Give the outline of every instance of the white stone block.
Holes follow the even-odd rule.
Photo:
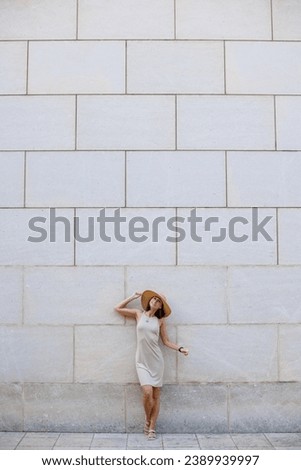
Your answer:
[[[22,431],[24,422],[23,415],[23,384],[0,384],[1,405],[0,426],[1,430],[9,431],[5,432],[1,431],[0,440],[1,449],[15,449],[18,444],[24,435],[24,433],[16,431]]]
[[[46,96],[2,96],[0,99],[0,115],[6,117],[1,121],[0,134],[0,150],[59,150],[74,149],[75,143],[75,97],[59,96],[54,97]]]
[[[240,382],[277,381],[277,326],[252,325],[244,326],[178,326],[178,342],[189,348],[190,354],[178,363],[178,378],[180,382]]]
[[[165,239],[171,234],[167,227],[168,220],[175,215],[175,210],[169,209],[105,209],[80,209],[76,210],[79,238],[77,235],[76,248],[76,265],[174,265],[176,258],[176,245]],[[86,238],[86,243],[80,240]],[[108,221],[109,216],[112,220]]]
[[[175,207],[199,206],[225,206],[225,159],[224,152],[189,152],[181,151],[177,152],[128,152],[127,157],[127,205],[137,207],[163,207]]]
[[[301,90],[301,68],[299,64],[301,53],[301,43],[285,42],[233,42],[226,42],[226,55],[225,59],[226,67],[226,89],[227,93],[250,94],[300,94]]]
[[[27,46],[26,42],[1,42],[0,47],[0,94],[19,94],[26,93],[26,78],[27,56]],[[1,11],[0,16],[1,18]]]
[[[165,295],[172,310],[172,314],[166,319],[168,331],[169,329],[169,324],[204,324],[227,323],[226,274],[226,267],[199,267],[195,266],[183,267],[167,267],[163,266],[159,267],[153,267],[127,267],[127,297],[136,291],[141,292],[147,289],[150,289]],[[138,308],[142,308],[140,300],[136,300],[132,305]]]
[[[283,445],[285,441],[288,443],[293,432],[300,432],[300,401],[301,393],[300,382],[278,382],[274,383],[269,383],[255,384],[249,383],[230,385],[229,390],[228,402],[229,404],[229,426],[226,432],[239,433],[242,438],[244,433],[253,433],[259,437],[261,432],[265,434],[273,446],[277,447],[277,441]],[[249,439],[243,448],[250,448],[250,441]],[[263,447],[257,443],[254,448],[263,449]],[[282,435],[278,433],[291,433]],[[269,432],[274,434],[266,434]]]
[[[296,381],[300,382],[301,378],[301,324],[297,325],[281,325],[279,328],[279,340],[280,374],[280,380],[285,381]]]
[[[114,305],[124,297],[123,284],[123,269],[119,267],[42,267],[40,268],[26,268],[24,284],[24,320],[26,324],[48,324],[52,325],[73,324],[122,324],[125,320],[114,312]]]
[[[97,382],[106,383],[134,383],[138,382],[135,365],[136,337],[136,332],[134,327],[124,326],[78,326],[75,331],[75,381],[83,383],[93,383]]]
[[[33,152],[27,154],[26,160],[27,166],[26,189],[26,206],[68,207],[106,206],[124,206],[124,175],[125,157],[123,152]],[[111,189],[114,184],[114,190]]]
[[[3,327],[0,327],[0,349],[1,353],[0,372],[0,378],[1,382],[68,382],[72,381],[73,373],[73,332],[72,328],[64,327]]]
[[[195,150],[199,149],[218,150],[228,149],[233,150],[271,150],[275,149],[274,124],[274,111],[273,98],[268,96],[263,97],[253,96],[179,96],[177,109],[178,149],[190,149]]]
[[[138,378],[135,365],[136,341],[136,326],[103,326],[93,327],[83,326],[81,327],[76,327],[75,346],[75,381],[79,382],[88,383],[100,382],[105,383],[138,383]],[[164,371],[164,383],[171,383],[175,382],[176,376],[176,356],[174,351],[168,350],[160,343],[165,362]],[[170,336],[171,341],[176,341],[173,332]]]
[[[50,211],[45,209],[0,209],[0,264],[5,265],[73,265],[74,261],[74,241],[73,236],[74,230],[73,223],[74,211],[71,209],[60,209],[53,211],[51,216]],[[59,220],[62,216],[64,220]]]
[[[15,267],[0,267],[0,303],[1,307],[0,312],[0,323],[5,324],[19,324],[22,320],[23,287],[23,273],[21,268]]]
[[[90,96],[78,96],[78,149],[120,150],[127,149],[138,150],[175,149],[175,98],[171,96]]]
[[[29,54],[29,93],[37,94],[100,93],[124,93],[125,89],[125,44],[122,42],[114,42],[106,41],[102,42],[84,41],[60,41],[42,42],[36,41],[30,43]]]
[[[79,39],[163,39],[174,38],[174,0],[81,0],[79,3]]]
[[[24,205],[24,153],[0,152],[0,207],[16,207]]]
[[[178,217],[184,218],[179,220],[179,227],[183,229],[185,235],[178,243],[178,265],[208,265],[263,264],[277,264],[276,231],[276,209],[238,208],[229,208],[225,209],[213,208],[195,209],[178,209]]]
[[[301,206],[301,201],[300,175],[301,173],[301,152],[229,152],[227,158],[227,170],[228,205],[237,207],[239,206],[258,207],[260,206],[275,207],[284,206],[282,207]]]
[[[301,264],[301,245],[300,238],[299,234],[301,233],[301,209],[287,208],[289,209],[278,209],[278,227],[279,249],[279,264],[292,265],[297,264]]]
[[[1,0],[0,19],[0,39],[76,39],[76,18],[77,0],[42,0],[28,0],[25,2],[22,0]]]
[[[301,96],[286,96],[280,97],[276,97],[276,108],[277,140],[277,148],[280,150],[297,150],[301,149],[301,135],[300,131],[301,123]]]
[[[274,39],[279,40],[301,40],[301,4],[299,0],[286,0],[285,2],[282,0],[273,0],[273,35]]]
[[[227,0],[226,2],[223,0],[177,0],[176,5],[177,6],[176,13],[177,22],[176,29],[178,39],[271,39],[271,23],[270,0],[264,0]]]
[[[120,432],[125,433],[125,387],[121,385],[105,384],[59,384],[55,383],[49,384],[25,384],[23,397],[24,405],[23,419],[24,423],[24,429],[31,431],[35,434],[29,434],[27,438],[37,435],[36,431],[43,432],[42,436],[49,439],[49,432],[65,433],[60,438],[69,436],[69,445],[65,442],[64,449],[70,449],[70,440],[73,448],[82,449],[83,442],[92,441],[93,433],[113,433]],[[55,439],[56,445],[55,449],[59,450],[58,434]],[[31,448],[36,448],[31,442]]]
[[[146,41],[140,42],[138,41],[128,42],[127,51],[127,89],[129,93],[224,93],[224,54],[222,42],[168,41]]]
[[[263,267],[229,267],[229,274],[228,290],[229,302],[229,318],[231,323],[297,323],[301,322],[301,312],[300,308],[301,300],[301,293],[299,287],[301,283],[301,267],[286,267],[282,266],[272,267],[267,266]]]

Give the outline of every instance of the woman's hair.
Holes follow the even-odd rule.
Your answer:
[[[159,319],[163,318],[165,315],[165,313],[163,307],[159,309],[155,312],[155,316]],[[146,311],[149,311],[150,309],[150,301],[149,301],[147,306]]]

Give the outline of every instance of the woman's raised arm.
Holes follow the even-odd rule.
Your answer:
[[[170,341],[167,332],[166,324],[164,320],[165,319],[162,319],[160,329],[160,334],[163,344],[168,347],[174,350],[176,350],[187,356],[189,352],[187,348],[181,347],[180,347],[176,344]]]
[[[114,307],[115,311],[122,315],[122,316],[137,319],[138,315],[142,312],[139,309],[135,308],[126,308],[126,305],[133,300],[138,299],[141,295],[141,293],[136,292],[129,297],[125,299]]]

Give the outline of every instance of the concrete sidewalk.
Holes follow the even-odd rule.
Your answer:
[[[118,449],[122,450],[149,449],[159,450],[182,449],[187,450],[194,449],[198,450],[259,449],[257,450],[282,449],[301,450],[301,433],[268,433],[246,434],[158,434],[156,440],[150,442],[143,434],[131,433],[73,433],[39,432],[0,432],[0,449],[5,450],[13,449],[26,450],[77,450]]]

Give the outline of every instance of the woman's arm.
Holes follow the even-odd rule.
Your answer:
[[[171,342],[168,337],[167,332],[166,324],[163,318],[162,320],[160,329],[160,333],[163,344],[168,347],[174,350],[176,350],[178,351],[180,347],[176,344]],[[180,352],[187,356],[189,351],[186,348],[182,347]]]
[[[139,309],[131,308],[125,308],[126,305],[133,300],[138,299],[141,295],[141,293],[135,292],[135,293],[115,306],[114,308],[116,312],[117,312],[123,316],[132,318],[137,319],[138,314],[139,316],[140,311]]]

